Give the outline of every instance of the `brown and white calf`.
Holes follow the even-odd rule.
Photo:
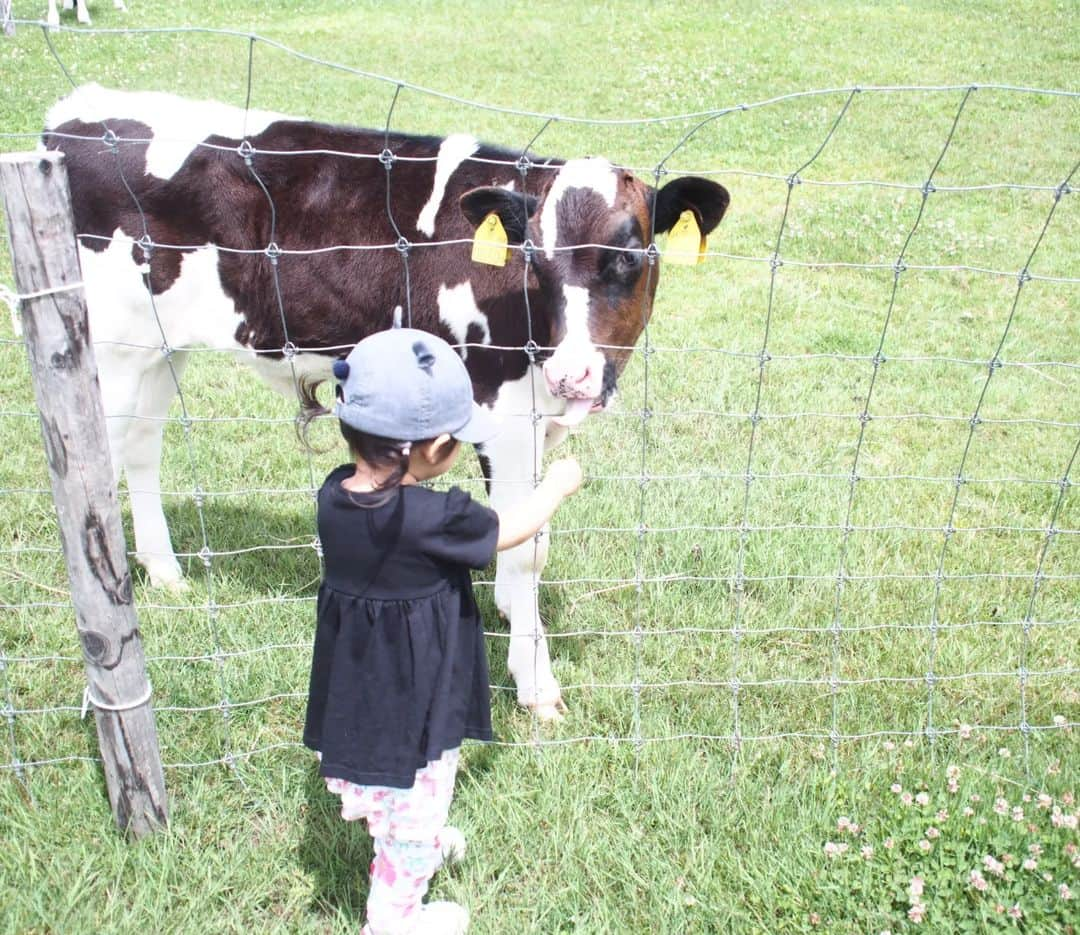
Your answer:
[[[657,190],[603,159],[532,160],[523,191],[517,153],[490,147],[462,134],[440,139],[337,126],[154,93],[116,92],[88,84],[56,104],[48,114],[45,145],[66,152],[86,292],[115,469],[128,478],[138,557],[155,585],[177,584],[182,578],[162,509],[159,474],[163,422],[176,391],[164,345],[169,345],[174,370],[181,370],[188,346],[231,348],[280,391],[293,394],[295,371],[305,385],[328,378],[331,362],[364,336],[389,326],[398,304],[411,311],[411,323],[460,346],[479,402],[503,417],[503,431],[480,451],[494,508],[504,507],[529,490],[544,450],[564,439],[570,424],[608,406],[620,373],[651,312],[658,277],[651,235],[670,229],[685,209],[693,212],[705,234],[719,223],[729,202],[722,186],[695,176],[677,179]],[[535,605],[534,585],[547,559],[547,535],[498,556],[494,601],[510,619],[509,664],[520,702],[555,717],[562,703]],[[473,263],[470,254],[475,229],[495,212],[516,249],[503,267]]]

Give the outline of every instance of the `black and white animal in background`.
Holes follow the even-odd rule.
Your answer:
[[[91,22],[88,10],[88,0],[63,0],[63,10],[70,10],[75,8],[78,22],[89,26]],[[47,22],[50,27],[58,27],[60,23],[57,0],[49,0],[47,16]],[[124,0],[114,0],[114,7],[119,10],[126,11]]]
[[[177,585],[182,579],[162,509],[159,473],[163,425],[176,389],[162,346],[231,348],[275,388],[294,394],[293,367],[306,385],[329,377],[332,361],[365,335],[390,326],[395,306],[411,307],[411,326],[433,331],[461,349],[479,402],[503,417],[503,431],[480,451],[495,509],[521,498],[540,469],[539,454],[561,441],[571,425],[604,408],[652,309],[658,271],[646,254],[652,231],[665,232],[689,209],[706,234],[721,221],[730,200],[724,187],[702,178],[684,176],[655,189],[604,159],[535,160],[523,193],[517,153],[488,147],[465,135],[436,138],[391,133],[390,205],[396,231],[388,215],[387,170],[377,157],[386,145],[383,132],[321,123],[148,92],[118,92],[87,84],[56,104],[48,114],[45,145],[66,152],[82,269],[115,470],[128,478],[138,557],[155,585]],[[547,559],[547,535],[498,556],[494,601],[510,619],[509,666],[521,703],[555,718],[563,706],[536,609],[534,585]],[[519,249],[500,267],[471,262],[474,230],[494,212],[514,245],[535,244],[528,267]],[[394,248],[343,250],[334,247],[396,244],[400,236],[409,242],[407,295],[402,255]],[[276,259],[283,311],[265,248],[273,241],[284,252]],[[138,242],[146,233],[156,246],[147,257]],[[524,349],[531,338],[539,349],[532,364]],[[182,349],[171,356],[178,371],[186,355]],[[287,341],[301,351],[287,360]]]

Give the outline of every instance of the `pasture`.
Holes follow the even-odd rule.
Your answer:
[[[26,24],[0,43],[0,149],[30,150],[49,106],[73,81],[191,95],[331,121],[433,134],[460,132],[549,156],[603,155],[640,173],[709,174],[730,189],[733,204],[699,267],[665,266],[651,325],[622,378],[616,411],[587,421],[564,447],[584,464],[587,486],[557,515],[539,602],[570,715],[545,725],[515,705],[490,587],[477,585],[490,634],[496,745],[467,747],[452,815],[470,839],[467,860],[435,878],[434,893],[469,905],[475,933],[1062,931],[1080,919],[1075,799],[1080,719],[1080,376],[1079,97],[972,85],[1075,91],[1080,53],[1066,4],[947,3],[681,6],[637,3],[237,3],[131,0],[129,14],[95,3],[93,27],[49,34]],[[299,740],[319,569],[310,488],[345,457],[332,424],[316,425],[312,454],[295,439],[295,406],[222,354],[195,352],[184,379],[184,403],[166,429],[165,507],[191,586],[182,594],[153,589],[133,570],[172,810],[169,830],[131,845],[113,831],[90,720],[79,719],[83,678],[24,349],[7,321],[0,323],[0,709],[0,932],[352,932],[360,926],[370,845],[361,829],[340,823]],[[453,480],[482,496],[476,459],[464,457]],[[969,871],[1011,854],[983,892]],[[165,25],[234,30],[238,33],[128,31]],[[46,4],[15,2],[16,15],[44,15]],[[325,67],[316,58],[401,82]],[[13,283],[4,241],[0,283]]]

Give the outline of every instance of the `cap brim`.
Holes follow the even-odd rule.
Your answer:
[[[471,416],[467,423],[459,429],[451,433],[453,437],[463,442],[473,444],[479,444],[489,440],[499,432],[501,424],[489,409],[478,405],[474,401]]]

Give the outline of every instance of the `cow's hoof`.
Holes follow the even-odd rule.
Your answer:
[[[190,586],[187,580],[182,577],[174,579],[170,579],[162,580],[151,577],[150,580],[151,587],[159,589],[163,589],[173,594],[178,595],[186,593],[190,590]]]
[[[554,702],[533,704],[526,704],[525,707],[536,716],[539,720],[551,723],[557,723],[563,720],[564,716],[568,713],[568,708],[560,695]]]
[[[177,594],[185,592],[189,589],[189,585],[178,566],[156,566],[144,564],[151,587],[158,589],[164,589]]]

